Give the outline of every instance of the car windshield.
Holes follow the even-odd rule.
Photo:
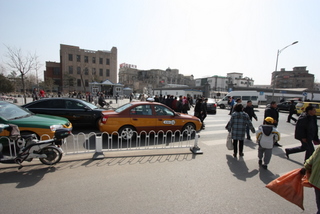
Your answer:
[[[0,102],[0,115],[3,119],[10,120],[26,117],[30,116],[32,113],[22,108],[10,103],[4,102]]]
[[[97,109],[99,108],[91,103],[84,101],[86,105],[92,109]]]
[[[128,103],[126,104],[125,104],[121,106],[116,109],[115,108],[115,112],[119,113],[125,110],[133,105],[134,104]]]

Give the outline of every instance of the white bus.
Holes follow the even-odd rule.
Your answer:
[[[217,104],[222,110],[230,105],[228,103],[229,97],[233,97],[234,101],[235,100],[239,97],[242,101],[243,106],[246,106],[248,100],[250,100],[252,101],[252,105],[257,108],[258,107],[259,99],[259,92],[255,91],[233,91],[231,92],[230,92],[223,98],[219,101],[218,100]]]

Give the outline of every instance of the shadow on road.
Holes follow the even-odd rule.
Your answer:
[[[240,180],[246,181],[247,178],[250,178],[258,174],[259,170],[255,169],[249,172],[249,170],[245,162],[242,158],[239,158],[239,160],[230,155],[226,155],[227,163],[229,167],[231,172],[233,172],[233,175],[236,177]]]
[[[88,159],[83,160],[61,161],[57,167],[58,170],[67,169],[69,169],[81,167],[92,167],[113,166],[117,165],[120,166],[124,165],[145,164],[149,164],[169,162],[173,162],[190,161],[194,159],[196,155],[195,155],[191,153],[178,153],[174,154],[166,154],[144,155],[121,156],[109,157],[100,160],[96,160]]]
[[[25,169],[18,171],[12,171],[4,172],[0,173],[0,184],[13,183],[17,183],[16,189],[17,188],[25,188],[30,187],[36,185],[42,178],[43,180],[44,175],[48,173],[55,172],[56,168],[54,167],[47,167],[39,169],[35,169],[29,170],[28,168],[30,167],[26,167]]]

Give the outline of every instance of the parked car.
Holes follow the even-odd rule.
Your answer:
[[[291,101],[287,101],[279,103],[277,105],[278,110],[281,111],[289,111],[290,109]],[[295,105],[300,101],[296,100],[294,101]]]
[[[0,124],[13,124],[18,126],[20,131],[21,135],[31,134],[35,134],[39,138],[44,135],[44,139],[48,139],[48,137],[53,138],[54,134],[57,129],[63,128],[67,128],[72,130],[72,125],[69,120],[65,118],[48,115],[44,115],[40,114],[36,115],[29,111],[14,104],[4,101],[0,101]],[[0,134],[0,136],[8,136],[11,134],[5,130]]]
[[[27,109],[34,113],[41,114],[47,114],[51,115],[60,116],[68,119],[74,126],[87,125],[98,127],[98,124],[101,118],[102,112],[106,110],[98,107],[90,103],[80,99],[70,98],[45,98],[47,99],[42,99],[32,102],[26,104],[21,107],[27,108]]]
[[[217,103],[216,103],[214,99],[210,98],[208,98],[207,105],[207,113],[211,113],[216,114]]]
[[[201,129],[202,124],[198,117],[190,115],[176,112],[170,108],[163,104],[156,102],[149,102],[133,102],[123,105],[118,108],[114,110],[110,110],[102,112],[103,115],[100,124],[99,128],[101,132],[105,132],[109,133],[118,132],[123,139],[129,139],[133,136],[135,131],[139,133],[142,131],[148,132],[153,131],[157,132],[161,130],[165,132],[170,130],[173,131],[179,130],[184,132],[186,130],[190,132],[196,130],[198,133]]]
[[[314,102],[300,102],[296,105],[297,115],[299,115],[303,112],[304,112],[307,106],[311,105],[315,107],[316,109],[316,116],[320,116],[320,103]]]

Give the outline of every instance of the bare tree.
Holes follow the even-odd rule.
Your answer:
[[[22,85],[24,100],[25,104],[26,102],[26,96],[25,79],[25,75],[31,70],[35,69],[35,63],[37,59],[37,58],[36,54],[33,55],[29,54],[25,56],[22,53],[21,49],[12,48],[8,46],[6,46],[8,51],[6,55],[7,59],[8,57],[8,62],[6,63],[12,71],[19,72],[20,72],[20,74]]]

